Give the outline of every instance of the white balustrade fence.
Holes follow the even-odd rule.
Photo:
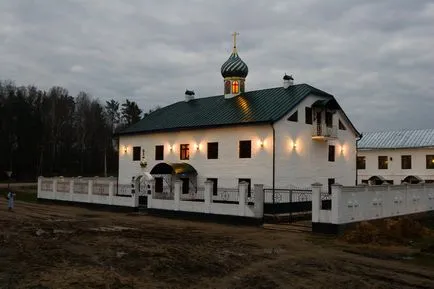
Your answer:
[[[199,190],[196,194],[192,195],[182,194],[182,181],[175,181],[173,196],[169,199],[161,198],[160,194],[155,192],[151,195],[148,195],[148,208],[152,209],[200,213],[220,215],[228,215],[255,218],[259,219],[263,217],[263,185],[254,185],[254,191],[248,197],[248,183],[241,183],[238,189],[219,189],[217,195],[213,195],[213,182],[209,181],[205,182],[204,190]]]
[[[338,185],[332,185],[331,210],[323,210],[321,207],[321,198],[320,196],[321,184],[313,184],[312,203],[313,208],[312,215],[312,223],[328,223],[337,225],[376,219],[407,215],[418,213],[426,212],[434,210],[434,184],[414,184],[392,185],[366,186],[357,186],[349,187]]]
[[[85,203],[89,203],[128,207],[138,207],[138,198],[137,194],[132,197],[131,190],[131,185],[117,184],[117,183],[115,178],[65,178],[61,177],[49,178],[39,177],[38,182],[38,199],[44,199],[64,201]]]

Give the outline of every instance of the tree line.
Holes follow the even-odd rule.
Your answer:
[[[13,171],[13,179],[20,180],[34,180],[38,175],[51,176],[57,175],[68,176],[93,176],[116,175],[118,162],[117,141],[113,138],[116,132],[140,120],[143,114],[136,102],[127,99],[121,104],[113,99],[104,103],[85,92],[80,92],[74,97],[63,87],[56,86],[44,91],[33,85],[25,86],[17,86],[11,81],[0,81],[0,180],[7,179],[6,171]]]

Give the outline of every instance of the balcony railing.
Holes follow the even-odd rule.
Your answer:
[[[321,124],[314,124],[312,127],[312,138],[315,139],[332,139],[337,138],[337,126],[328,127],[325,123]]]

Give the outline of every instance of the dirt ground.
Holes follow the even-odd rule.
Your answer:
[[[272,230],[259,227],[236,226],[159,218],[141,214],[113,213],[73,207],[31,203],[18,201],[14,212],[7,212],[5,199],[0,199],[0,288],[81,288],[284,288],[434,288],[434,267],[431,262],[424,263],[404,258],[396,258],[396,254],[361,254],[354,245],[343,244],[330,237],[285,230]],[[405,252],[405,248],[377,250],[377,252]]]

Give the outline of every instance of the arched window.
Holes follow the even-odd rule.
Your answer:
[[[228,79],[227,81],[225,81],[224,93],[226,94],[230,94],[231,87],[231,83]]]
[[[245,92],[245,84],[244,80],[241,80],[240,83],[240,92],[243,93]]]
[[[239,82],[237,81],[233,81],[232,84],[232,93],[234,94],[238,94],[239,92]]]

